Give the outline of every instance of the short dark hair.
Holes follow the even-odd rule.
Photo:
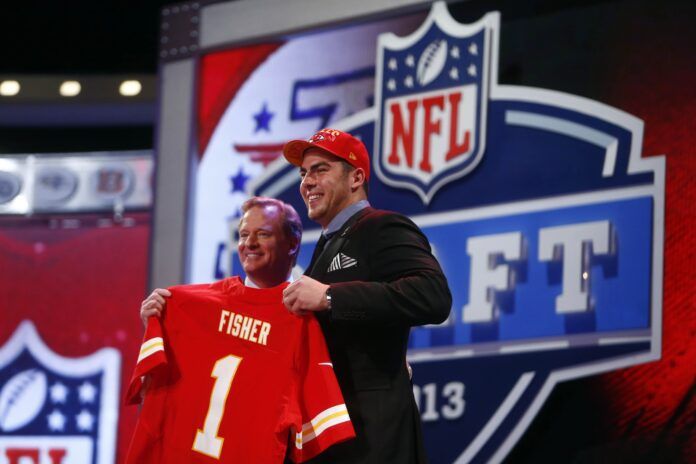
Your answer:
[[[296,239],[298,246],[293,258],[293,264],[295,263],[299,252],[299,245],[301,242],[303,227],[299,215],[292,205],[277,199],[268,197],[254,196],[245,201],[241,206],[242,214],[255,207],[275,207],[281,214],[282,228],[287,239]]]

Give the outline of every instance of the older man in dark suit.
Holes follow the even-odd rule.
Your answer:
[[[330,463],[408,464],[425,462],[418,410],[415,403],[405,357],[410,327],[443,322],[448,317],[451,305],[451,295],[441,268],[431,252],[428,240],[411,220],[394,212],[372,209],[367,200],[370,171],[369,155],[363,143],[348,133],[332,129],[324,129],[308,140],[293,140],[284,145],[284,154],[287,160],[300,168],[301,182],[300,191],[308,209],[308,216],[322,226],[322,234],[305,275],[289,286],[284,293],[284,303],[291,312],[298,314],[315,312],[324,332],[337,376],[357,435],[356,439],[337,446],[316,461]]]

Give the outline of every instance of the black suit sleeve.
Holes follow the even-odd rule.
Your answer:
[[[357,239],[368,251],[369,278],[362,281],[350,281],[331,284],[332,298],[331,319],[336,322],[351,321],[373,324],[394,324],[410,326],[441,323],[449,316],[452,300],[446,279],[437,261],[431,253],[428,239],[409,218],[392,213],[366,220]]]

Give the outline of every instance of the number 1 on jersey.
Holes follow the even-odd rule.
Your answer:
[[[230,355],[218,360],[212,369],[211,376],[216,379],[212,391],[209,404],[209,408],[205,418],[202,430],[198,429],[191,449],[214,458],[218,460],[221,453],[224,438],[218,436],[219,427],[221,422],[228,394],[233,380],[242,358]]]

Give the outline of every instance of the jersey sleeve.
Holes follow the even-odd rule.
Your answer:
[[[149,317],[148,323],[135,367],[125,399],[126,404],[136,404],[141,402],[140,394],[143,384],[143,376],[149,374],[152,370],[158,366],[166,364],[167,360],[164,343],[163,332],[160,319],[156,317]]]
[[[339,387],[320,327],[314,316],[307,318],[304,335],[300,349],[302,353],[300,364],[298,384],[298,405],[302,424],[297,424],[294,447],[290,453],[295,463],[303,462],[317,455],[333,445],[355,437],[355,433]]]

